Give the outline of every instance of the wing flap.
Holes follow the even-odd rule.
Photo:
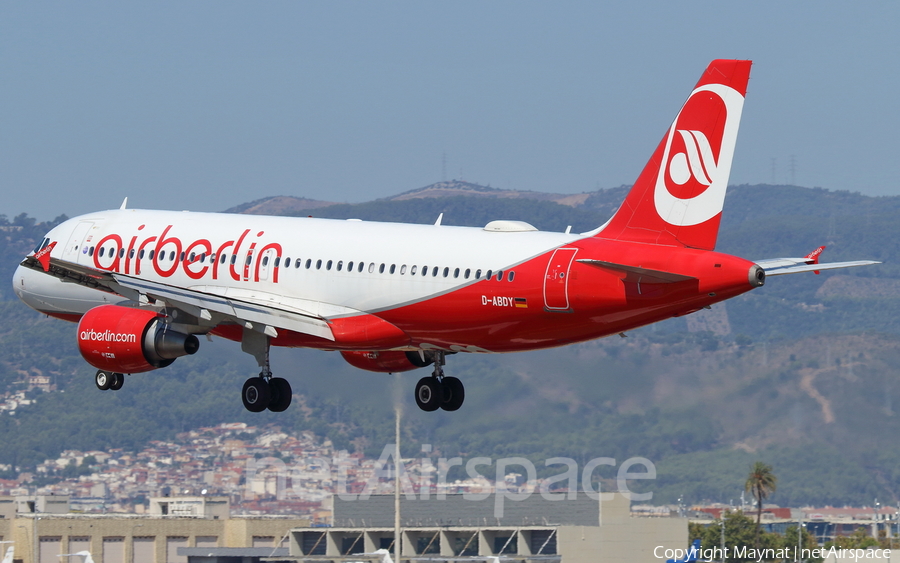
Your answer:
[[[216,312],[242,321],[284,329],[319,337],[333,341],[334,336],[330,327],[324,319],[311,315],[287,310],[268,304],[256,303],[202,292],[191,289],[183,289],[155,282],[130,277],[113,273],[113,277],[119,285],[170,303],[174,306],[185,305]]]

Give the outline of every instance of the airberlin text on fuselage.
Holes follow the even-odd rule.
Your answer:
[[[252,258],[264,256],[266,252],[271,251],[270,261],[281,257],[282,247],[277,243],[262,244],[258,239],[264,235],[264,231],[259,231],[254,237],[247,228],[235,239],[225,241],[214,249],[211,241],[207,239],[198,239],[188,243],[183,242],[179,237],[169,235],[173,225],[167,225],[160,234],[139,239],[139,235],[132,236],[126,246],[119,234],[108,234],[96,243],[92,258],[94,266],[98,269],[128,274],[140,275],[149,262],[158,276],[165,278],[171,277],[180,269],[190,278],[196,280],[206,277],[213,279],[229,276],[236,281],[259,281],[262,260]],[[278,268],[273,265],[271,281],[278,283]],[[105,256],[100,256],[100,248],[106,248]],[[137,230],[142,231],[146,225],[140,225]],[[223,263],[221,258],[224,254],[228,259]],[[111,242],[115,245],[109,253]],[[174,259],[167,259],[174,254]]]

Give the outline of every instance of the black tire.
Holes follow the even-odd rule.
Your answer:
[[[292,398],[292,390],[288,381],[283,378],[272,378],[269,383],[271,398],[267,409],[273,412],[283,412],[290,406]]]
[[[443,393],[443,401],[440,407],[446,411],[457,411],[462,405],[465,398],[465,392],[463,383],[457,377],[444,377],[442,381]]]
[[[416,403],[421,410],[428,412],[432,412],[438,409],[443,402],[443,387],[438,379],[434,377],[424,377],[416,384],[415,391],[415,395]]]
[[[242,390],[242,399],[244,407],[251,412],[263,412],[269,405],[271,397],[271,393],[269,385],[263,377],[251,377],[245,383]]]
[[[102,370],[98,370],[95,375],[95,383],[99,390],[104,390],[104,391],[109,389],[113,381],[113,373]]]
[[[118,373],[112,373],[112,381],[109,386],[109,389],[116,391],[122,388],[124,381],[124,374]]]

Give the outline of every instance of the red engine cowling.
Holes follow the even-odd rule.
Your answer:
[[[432,352],[425,352],[425,359],[416,351],[342,351],[341,354],[348,363],[357,368],[375,372],[393,373],[413,370],[430,365],[434,361]]]
[[[78,326],[78,344],[80,353],[89,364],[101,370],[123,373],[138,373],[168,366],[178,357],[195,353],[199,347],[197,336],[166,330],[165,318],[153,311],[123,307],[115,305],[103,305],[92,309],[83,315]]]

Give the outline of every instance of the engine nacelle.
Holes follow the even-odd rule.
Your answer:
[[[396,373],[426,367],[434,362],[434,353],[430,351],[424,352],[424,360],[418,351],[344,351],[340,353],[348,363],[357,368],[375,372]]]
[[[89,364],[101,370],[122,373],[138,373],[168,366],[178,357],[195,353],[200,346],[196,336],[167,330],[164,318],[154,311],[130,308],[114,305],[101,305],[90,310],[81,317],[78,327],[78,344],[80,353]]]

